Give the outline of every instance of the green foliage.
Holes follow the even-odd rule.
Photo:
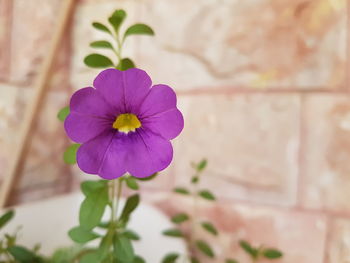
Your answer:
[[[254,259],[257,259],[259,254],[259,250],[251,246],[247,241],[243,240],[242,239],[239,243],[242,249]]]
[[[79,255],[85,252],[83,248],[79,245],[74,245],[76,246],[60,248],[56,250],[48,261],[50,263],[70,263],[75,262]]]
[[[226,258],[225,263],[238,263],[238,261],[234,259],[227,259]]]
[[[112,49],[112,50],[114,49],[112,45],[109,41],[103,40],[99,40],[101,41],[95,41],[91,43],[90,42],[90,47],[97,48],[101,48]]]
[[[109,30],[107,26],[106,26],[101,23],[97,22],[93,22],[92,25],[93,27],[99,30],[107,33],[112,34],[110,30]]]
[[[109,22],[113,27],[116,33],[117,35],[119,31],[119,29],[121,25],[125,19],[127,15],[125,11],[120,9],[121,10],[117,10],[108,18]]]
[[[200,263],[200,261],[195,257],[191,257],[191,263]]]
[[[210,222],[202,222],[201,225],[203,228],[204,229],[210,233],[214,235],[218,235],[218,232],[214,225]]]
[[[95,250],[91,251],[88,251],[90,252],[84,254],[81,258],[79,262],[80,263],[92,263],[101,262],[100,259],[101,259],[101,255],[100,255],[99,251]]]
[[[70,113],[70,109],[69,106],[67,106],[63,108],[58,112],[57,117],[59,120],[63,122],[69,114]]]
[[[156,173],[155,173],[150,176],[142,178],[136,178],[135,176],[135,179],[142,181],[150,181],[154,179],[158,176],[158,172]]]
[[[66,164],[75,164],[76,162],[76,155],[78,150],[81,145],[79,144],[71,144],[66,150],[63,155],[63,159]]]
[[[103,55],[94,53],[95,54],[91,54],[85,57],[84,62],[87,66],[94,68],[104,68],[113,67],[114,65],[112,61],[107,57]]]
[[[140,240],[140,236],[135,232],[131,230],[127,229],[128,230],[125,230],[122,234],[127,238],[131,240],[137,241]]]
[[[126,178],[126,184],[130,189],[134,190],[138,190],[139,188],[139,186],[135,178],[131,177],[131,176],[127,177]]]
[[[198,194],[198,195],[207,200],[214,201],[216,199],[214,195],[208,190],[201,190]]]
[[[191,193],[185,188],[183,187],[176,187],[174,190],[174,192],[181,194],[188,195]]]
[[[15,212],[13,210],[9,210],[0,217],[0,229],[4,227],[9,221],[11,221],[14,216]]]
[[[173,237],[183,237],[183,236],[182,232],[178,229],[174,228],[170,229],[169,229],[162,232],[164,234],[162,235]]]
[[[204,170],[206,168],[207,164],[207,160],[205,159],[204,159],[198,163],[196,169],[199,173],[200,172]]]
[[[129,58],[125,58],[121,60],[118,65],[117,68],[123,71],[124,71],[131,68],[135,68],[135,65],[133,61]]]
[[[136,255],[133,262],[131,263],[145,263],[145,260],[141,257]]]
[[[113,246],[114,248],[114,252],[116,257],[120,262],[125,263],[133,262],[135,256],[134,252],[130,239],[129,239],[123,235],[116,235],[114,238]]]
[[[107,186],[99,188],[94,190],[87,195],[80,208],[79,221],[81,227],[87,230],[90,230],[97,226],[100,222],[105,210],[105,208],[109,201],[108,192],[108,187]]]
[[[196,184],[199,182],[199,176],[193,176],[191,180],[191,183]]]
[[[91,231],[92,230],[87,230],[79,226],[78,226],[71,229],[68,234],[73,241],[80,244],[84,244],[99,237],[100,237],[100,235]]]
[[[139,204],[140,200],[140,198],[138,194],[136,194],[131,196],[127,199],[127,200],[124,207],[122,212],[120,218],[123,222],[127,222],[129,219],[130,214],[136,209]]]
[[[210,246],[206,241],[201,240],[197,240],[196,243],[195,243],[197,247],[202,253],[211,258],[214,258],[215,256],[214,252]]]
[[[272,248],[267,248],[262,251],[262,253],[265,258],[272,259],[277,259],[282,257],[283,255],[284,254],[280,251],[276,249]]]
[[[172,217],[171,221],[174,223],[178,224],[186,221],[190,218],[189,217],[186,213],[182,213],[178,214]]]
[[[98,189],[104,188],[108,187],[108,181],[106,180],[99,180],[95,181],[91,180],[87,180],[87,181],[82,182],[80,186],[82,191],[85,196],[87,196]]]
[[[141,35],[139,34],[148,35],[154,35],[154,32],[151,27],[147,26],[149,25],[138,23],[140,24],[135,24],[129,27],[126,31],[124,35],[124,39],[125,38],[131,35]]]
[[[16,262],[23,263],[36,263],[40,261],[41,261],[35,254],[26,248],[22,246],[13,246],[9,248],[8,247],[8,251],[13,257],[16,261]]]
[[[170,253],[166,255],[165,256],[162,261],[162,263],[172,263],[176,262],[177,258],[178,260],[179,254],[177,253]]]

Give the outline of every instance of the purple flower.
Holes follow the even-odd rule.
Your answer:
[[[74,141],[82,144],[77,153],[77,162],[80,169],[89,174],[96,174],[105,179],[112,179],[120,177],[127,172],[136,177],[147,177],[166,168],[171,162],[173,155],[173,150],[170,140],[179,135],[183,128],[184,124],[183,116],[176,106],[176,94],[168,85],[152,85],[151,79],[145,71],[135,68],[124,71],[120,71],[116,69],[108,69],[101,72],[95,79],[93,84],[94,88],[90,87],[84,88],[74,93],[70,102],[70,113],[65,121],[65,130],[69,137]]]

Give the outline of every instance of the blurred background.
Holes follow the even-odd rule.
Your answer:
[[[125,53],[150,74],[154,83],[167,83],[177,91],[179,105],[185,116],[185,130],[174,142],[174,163],[156,179],[142,186],[144,200],[155,205],[171,216],[186,206],[188,202],[170,192],[175,185],[186,185],[193,172],[190,163],[205,158],[209,161],[202,182],[215,192],[219,201],[215,206],[204,207],[202,212],[215,221],[222,233],[219,245],[229,254],[235,255],[239,252],[237,240],[241,238],[278,247],[286,254],[280,262],[297,263],[350,263],[350,161],[349,4],[348,0],[91,0],[80,0],[75,3],[74,14],[61,42],[42,107],[30,135],[30,146],[21,165],[20,175],[11,194],[10,204],[14,205],[45,199],[77,190],[82,179],[96,177],[82,174],[77,167],[67,166],[62,159],[62,153],[70,143],[56,117],[58,110],[67,105],[73,91],[90,85],[98,71],[85,67],[83,58],[94,51],[88,46],[91,41],[106,38],[104,32],[98,32],[90,26],[93,21],[105,22],[107,17],[117,8],[124,8],[128,14],[127,24],[142,22],[149,24],[155,31],[155,37],[140,36],[127,40]],[[0,181],[5,175],[15,148],[28,104],[33,96],[33,83],[47,54],[62,0],[0,0]]]

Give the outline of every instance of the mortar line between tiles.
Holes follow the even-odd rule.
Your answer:
[[[332,234],[331,230],[333,227],[333,219],[331,216],[327,216],[326,223],[326,233],[324,245],[323,254],[323,263],[330,263],[329,258],[329,252],[330,244],[331,234]]]

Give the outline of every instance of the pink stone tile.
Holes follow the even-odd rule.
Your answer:
[[[294,204],[296,196],[296,184],[298,172],[299,124],[299,99],[298,95],[288,94],[284,95],[280,94],[243,94],[221,95],[207,95],[183,97],[179,97],[179,104],[184,113],[185,119],[185,127],[183,133],[174,141],[175,145],[174,172],[176,176],[175,185],[187,184],[193,172],[189,162],[198,161],[204,158],[208,158],[208,167],[204,173],[203,186],[217,189],[217,194],[223,198],[235,198],[254,201],[261,203],[274,203],[288,205]]]
[[[238,259],[241,262],[251,262],[247,256],[238,245],[239,240],[247,240],[255,246],[263,245],[266,247],[272,247],[280,249],[284,254],[284,259],[273,261],[277,263],[322,263],[324,259],[324,254],[327,232],[327,220],[324,215],[297,211],[285,209],[278,209],[252,205],[246,205],[234,203],[228,204],[221,203],[212,205],[211,203],[205,202],[198,206],[196,220],[209,220],[214,223],[218,229],[220,234],[217,238],[213,238],[200,228],[196,228],[195,233],[195,237],[204,239],[210,243],[218,256],[217,260],[209,260],[204,258],[200,261],[204,263],[214,262],[224,262],[224,258],[230,257]],[[193,202],[189,199],[172,195],[159,194],[157,197],[153,197],[152,203],[158,206],[170,216],[180,212],[186,212],[191,215],[197,210],[192,206]],[[188,234],[190,229],[188,225],[183,225],[183,230]],[[260,261],[259,262],[266,263],[271,261]]]
[[[12,1],[4,0],[0,0],[0,59],[0,80],[5,81],[7,80],[9,72],[10,58],[10,53],[9,51],[11,47],[10,34],[12,14]]]
[[[309,1],[299,0],[294,1],[286,0],[273,1],[271,0],[225,1],[220,2],[208,0],[203,1],[189,0],[172,1],[142,0],[142,19],[155,28],[156,38],[140,38],[139,45],[139,57],[140,65],[155,76],[156,82],[169,83],[179,89],[197,88],[210,86],[227,85],[242,87],[303,88],[330,88],[343,87],[346,78],[347,20],[347,0],[336,1],[320,0]]]
[[[59,12],[62,1],[58,0],[34,0],[30,1],[24,0],[13,0],[13,18],[12,35],[11,58],[11,81],[19,83],[30,83],[40,67],[43,58],[47,53],[50,41],[52,37],[57,20],[57,13]]]
[[[327,263],[345,263],[349,262],[350,258],[350,221],[343,219],[335,220],[332,226],[330,237],[329,246],[327,250]]]
[[[338,95],[314,95],[306,96],[304,102],[304,110],[305,108],[304,121],[305,131],[304,154],[302,158],[304,162],[302,173],[303,177],[302,200],[305,207],[310,208],[325,209],[349,214],[350,205],[348,201],[350,197],[350,179],[349,175],[350,171],[350,138],[350,101],[347,95],[340,94]]]

